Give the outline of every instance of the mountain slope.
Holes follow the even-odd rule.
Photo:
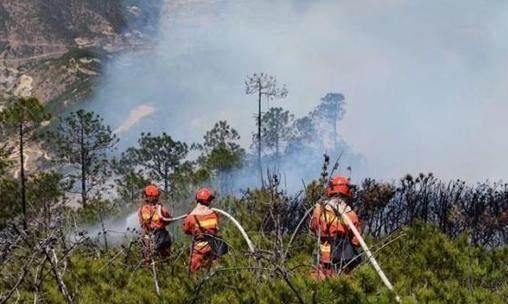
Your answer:
[[[142,1],[130,0],[4,0],[0,4],[0,106],[16,96],[33,95],[45,102],[58,101],[60,105],[83,99],[91,92],[92,81],[99,75],[103,61],[115,52],[143,45],[146,41],[145,33],[150,31],[157,20],[160,1],[155,1],[147,5]]]

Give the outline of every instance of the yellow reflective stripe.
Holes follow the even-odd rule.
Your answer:
[[[142,217],[145,221],[146,220],[150,219],[151,215],[149,211],[142,211]]]
[[[208,244],[208,242],[204,241],[199,241],[201,242],[196,242],[195,245],[196,248],[201,249],[207,246]]]
[[[321,248],[321,252],[324,253],[330,253],[331,251],[331,245],[327,244],[326,245],[322,245],[320,246]]]
[[[198,226],[204,228],[211,228],[216,226],[217,224],[217,220],[215,219],[207,219],[209,220],[205,220],[199,221],[199,222]]]
[[[334,212],[330,212],[326,211],[328,212],[322,214],[321,217],[321,221],[322,221],[328,224],[337,224],[344,223],[341,218],[337,217]]]
[[[329,224],[333,223],[338,221],[338,219],[334,214],[330,212],[326,212],[321,215],[321,220]]]

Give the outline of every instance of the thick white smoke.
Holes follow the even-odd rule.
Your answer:
[[[123,124],[133,109],[141,105],[154,108],[153,114],[145,117],[122,133],[123,147],[134,144],[141,131],[167,132],[177,139],[189,142],[200,141],[202,134],[218,120],[226,120],[241,133],[243,145],[247,146],[256,127],[252,115],[256,110],[256,99],[244,94],[243,80],[251,73],[264,71],[276,75],[289,89],[288,98],[270,104],[285,107],[300,117],[310,111],[327,92],[341,92],[346,96],[347,112],[339,131],[346,142],[369,160],[369,175],[388,179],[400,177],[407,172],[431,171],[444,178],[463,178],[473,181],[488,177],[505,178],[508,167],[505,156],[508,151],[508,142],[499,139],[508,123],[504,118],[506,111],[508,56],[506,3],[481,3],[470,1],[425,2],[394,1],[251,1],[167,0],[154,49],[150,52],[126,54],[107,67],[103,86],[91,105],[115,127]]]
[[[105,229],[108,244],[113,246],[134,240],[138,237],[139,227],[137,211],[134,211],[124,217],[115,217],[104,220],[104,229],[103,231],[102,223],[98,223],[91,226],[87,225],[78,227],[76,231],[69,233],[68,237],[72,242],[74,237],[78,237],[75,234],[86,230],[86,236],[91,238],[103,244],[104,240],[104,231]]]

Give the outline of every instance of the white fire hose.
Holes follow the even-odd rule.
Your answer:
[[[238,229],[241,233],[248,245],[250,252],[254,254],[256,251],[254,246],[252,242],[248,236],[244,229],[235,218],[228,213],[220,209],[214,208],[212,208],[212,210],[217,212],[220,213],[225,216],[229,219],[236,225]]]
[[[375,269],[381,279],[387,288],[394,293],[396,297],[396,301],[400,303],[400,298],[394,289],[392,284],[390,282],[372,254],[366,243],[359,232],[355,226],[346,214],[346,212],[339,212],[343,220],[349,227],[357,239],[359,240],[360,244],[374,269]],[[217,212],[225,216],[233,222],[240,232],[244,238],[249,248],[250,252],[254,254],[256,252],[255,247],[242,226],[240,224],[233,216],[226,212],[220,209],[215,208],[211,208],[212,210]],[[165,221],[171,222],[180,220],[185,218],[187,214],[172,218],[166,218],[162,216],[161,211],[161,206],[158,206],[158,212],[159,216]]]
[[[398,303],[400,303],[400,298],[394,289],[393,286],[386,276],[374,257],[371,252],[361,235],[355,226],[346,214],[346,212],[339,212],[343,220],[349,227],[357,239],[359,240],[360,244],[369,260],[371,264],[376,271],[383,282],[387,288],[395,294],[396,298],[395,298]],[[341,208],[336,208],[339,209]]]
[[[159,204],[157,208],[157,211],[158,215],[163,221],[168,222],[172,222],[177,221],[183,219],[187,216],[187,214],[183,214],[183,215],[177,217],[167,218],[163,216],[161,210],[162,206]]]
[[[240,224],[233,216],[226,212],[220,209],[215,208],[211,208],[211,210],[215,211],[225,216],[233,222],[240,232],[245,240],[249,248],[249,251],[254,254],[256,252],[255,247],[242,226]],[[161,205],[159,205],[157,210],[159,217],[163,220],[168,222],[172,222],[177,221],[183,219],[188,215],[186,214],[172,218],[167,218],[162,215],[161,209]]]

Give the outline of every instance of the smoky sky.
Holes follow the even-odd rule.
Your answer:
[[[144,105],[155,108],[154,113],[142,119],[121,135],[124,145],[133,145],[141,131],[166,132],[180,140],[195,142],[217,121],[225,119],[241,133],[243,146],[248,147],[255,125],[256,97],[244,95],[244,78],[255,72],[265,72],[275,75],[281,84],[286,84],[289,91],[287,98],[262,104],[265,109],[269,106],[283,106],[298,116],[307,115],[327,92],[341,92],[346,96],[346,114],[339,127],[341,138],[351,145],[355,152],[363,154],[368,162],[368,176],[389,180],[400,177],[406,173],[431,172],[444,179],[460,178],[472,182],[488,179],[495,180],[508,177],[508,142],[505,135],[508,125],[508,3],[503,1],[272,1],[265,0],[247,1],[168,1],[163,10],[159,31],[153,50],[122,55],[107,66],[101,87],[94,98],[91,107],[99,112],[115,127],[121,125],[134,108]]]

